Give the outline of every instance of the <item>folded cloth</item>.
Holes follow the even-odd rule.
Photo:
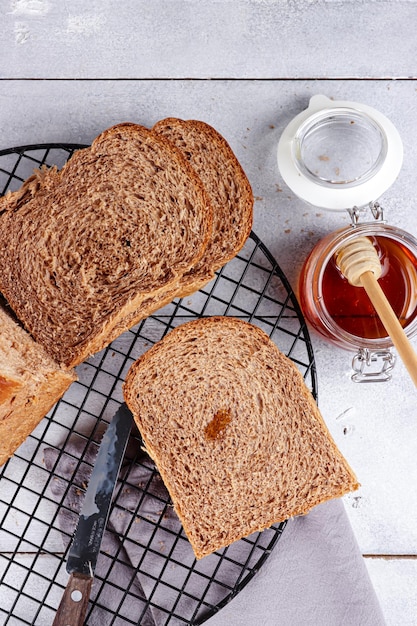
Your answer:
[[[172,507],[166,490],[153,464],[144,452],[138,450],[137,440],[131,442],[116,490],[114,502],[98,559],[91,597],[93,601],[86,619],[88,626],[139,624],[143,626],[156,626],[192,623],[194,619],[202,619],[211,608],[222,605],[248,572],[256,568],[259,559],[284,526],[237,542],[225,550],[197,561]],[[383,626],[384,619],[341,501],[333,501],[319,506],[307,515],[289,521],[277,545],[254,578],[231,603],[227,604],[207,622],[216,626],[276,625],[331,626]],[[52,472],[50,487],[53,496],[59,503],[59,522],[65,547],[69,545],[76,525],[83,495],[97,451],[95,443],[85,448],[85,441],[74,435],[61,452],[51,448],[44,449],[45,466]]]
[[[233,602],[207,623],[211,626],[245,626],[255,624],[267,626],[382,626],[386,623],[349,521],[342,500],[334,500],[318,506],[307,514],[290,520],[276,548],[247,588],[243,589],[238,598],[239,607],[233,606]]]

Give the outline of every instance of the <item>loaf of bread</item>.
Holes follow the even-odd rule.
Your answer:
[[[54,360],[70,368],[101,349],[134,323],[132,316],[143,302],[164,293],[202,258],[212,234],[212,208],[203,184],[185,157],[165,138],[141,126],[127,123],[112,127],[96,138],[91,147],[77,151],[59,173],[55,168],[35,173],[18,192],[6,194],[0,201],[0,256],[8,261],[0,264],[0,290],[26,329]]]
[[[0,466],[4,464],[64,393],[73,381],[77,378],[75,372],[62,370],[16,321],[4,305],[0,302]]]
[[[197,558],[201,558],[243,537],[291,517],[307,513],[311,508],[329,499],[339,497],[358,487],[357,479],[335,444],[316,405],[297,368],[261,329],[236,318],[212,317],[189,322],[176,328],[135,362],[129,370],[124,386],[125,399],[135,418],[147,450],[157,466]]]

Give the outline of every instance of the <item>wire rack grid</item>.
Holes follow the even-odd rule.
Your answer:
[[[51,625],[68,578],[65,568],[66,556],[75,526],[80,504],[103,432],[123,399],[121,385],[131,364],[146,350],[173,328],[191,319],[214,315],[231,315],[260,326],[297,365],[313,395],[317,398],[316,368],[309,334],[295,295],[277,263],[255,233],[251,234],[242,251],[221,269],[206,287],[184,299],[177,299],[118,338],[107,348],[76,368],[79,378],[0,471],[0,625]],[[265,562],[284,530],[286,521],[242,540],[199,561],[195,559],[188,541],[174,512],[167,492],[152,462],[142,449],[140,435],[134,430],[129,442],[96,570],[92,595],[85,623],[89,626],[140,624],[146,626],[201,624],[221,609],[243,589]],[[0,151],[0,193],[18,188],[34,169],[43,165],[62,166],[82,144],[47,144],[26,146]]]

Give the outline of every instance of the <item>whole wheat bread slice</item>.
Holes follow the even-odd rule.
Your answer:
[[[61,369],[15,320],[6,307],[0,302],[0,466],[6,462],[68,388],[77,377],[74,371],[66,371]]]
[[[223,136],[207,123],[197,120],[183,120],[176,118],[165,118],[153,126],[153,132],[168,138],[184,155],[200,177],[209,195],[213,209],[213,230],[211,239],[201,260],[181,278],[179,292],[182,296],[197,290],[214,277],[214,272],[237,255],[246,241],[252,229],[254,200],[251,186],[247,177],[230,146]]]
[[[157,466],[197,558],[202,557],[243,537],[291,517],[306,513],[313,507],[329,499],[339,497],[358,487],[356,477],[337,448],[299,371],[260,328],[234,318],[215,317],[189,322],[173,330],[131,366],[124,385],[125,400],[133,413],[147,450]]]
[[[125,123],[115,126],[101,134],[89,148],[76,152],[59,173],[55,168],[35,174],[21,189],[0,199],[0,256],[8,261],[0,264],[0,289],[21,322],[56,361],[72,367],[103,347],[131,325],[131,315],[144,300],[164,292],[199,261],[206,248],[212,231],[212,209],[203,184],[183,155],[167,140],[138,125]]]
[[[216,271],[237,255],[249,236],[252,228],[254,199],[250,183],[238,160],[225,138],[209,124],[198,120],[183,120],[176,118],[165,118],[153,126],[152,132],[165,137],[180,150],[196,172],[203,183],[208,194],[213,211],[213,228],[211,238],[203,256],[190,270],[182,275],[175,284],[171,285],[167,291],[147,298],[131,315],[130,324],[133,325],[170,302],[176,297],[184,297],[200,289],[213,279]]]

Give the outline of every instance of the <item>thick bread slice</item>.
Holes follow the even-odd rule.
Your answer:
[[[12,455],[18,447],[28,436],[50,409],[59,399],[70,385],[77,377],[74,371],[64,371],[56,363],[52,361],[43,348],[34,341],[26,331],[17,324],[5,307],[0,304],[0,466],[4,464]]]
[[[212,226],[212,209],[203,185],[183,155],[167,140],[138,125],[125,123],[115,126],[101,134],[89,148],[76,152],[60,172],[54,168],[31,178],[23,188],[0,199],[0,256],[8,261],[0,265],[0,289],[25,327],[56,361],[71,367],[102,348],[130,325],[130,313],[137,310],[143,300],[164,291],[201,259],[210,238]]]
[[[182,296],[197,290],[214,277],[214,272],[236,256],[246,241],[252,229],[254,199],[251,186],[239,162],[224,137],[208,124],[198,120],[183,120],[175,118],[165,118],[153,126],[153,132],[166,137],[182,152],[199,176],[209,194],[213,210],[213,231],[211,239],[201,260],[181,278],[179,292]]]
[[[228,143],[221,134],[205,122],[194,120],[183,120],[176,118],[165,118],[153,126],[152,131],[165,137],[179,149],[201,179],[209,196],[213,211],[213,229],[211,238],[201,260],[190,270],[181,276],[176,284],[171,285],[167,291],[147,298],[131,316],[131,326],[172,301],[176,297],[184,297],[200,289],[214,277],[216,271],[237,255],[249,236],[252,228],[254,199],[250,183],[240,164]]]
[[[187,323],[173,330],[132,365],[124,385],[125,400],[133,413],[146,447],[157,466],[197,558],[202,557],[241,538],[285,519],[308,512],[313,507],[329,499],[341,496],[359,486],[356,477],[337,448],[299,371],[261,329],[235,318],[213,317]]]

